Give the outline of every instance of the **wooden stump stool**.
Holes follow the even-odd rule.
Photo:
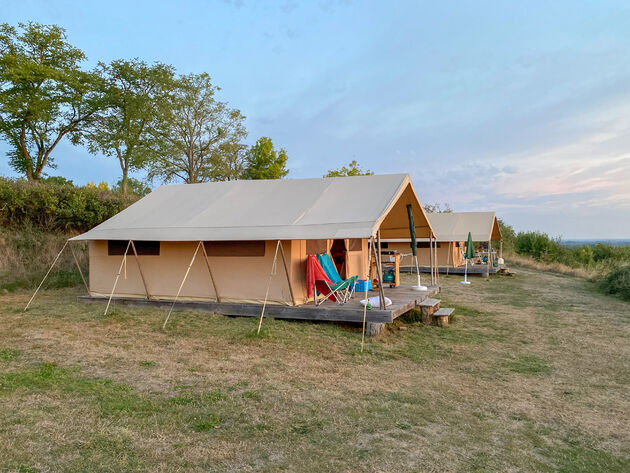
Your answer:
[[[454,308],[442,308],[433,313],[433,318],[438,326],[443,327],[448,325],[449,321],[449,316],[454,312]]]

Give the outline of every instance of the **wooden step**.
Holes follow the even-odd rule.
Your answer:
[[[455,308],[441,308],[433,313],[433,317],[436,322],[438,326],[444,326],[448,325],[448,320],[450,315],[454,312]]]
[[[421,307],[433,307],[439,304],[440,302],[440,300],[438,299],[428,298],[426,299],[425,299],[418,304]]]
[[[420,302],[418,305],[420,307],[421,311],[422,322],[427,325],[431,324],[432,320],[432,315],[438,308],[439,310],[440,301],[439,299],[427,298]]]

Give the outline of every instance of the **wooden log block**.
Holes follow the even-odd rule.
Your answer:
[[[454,312],[454,308],[442,308],[433,313],[433,318],[438,326],[443,327],[447,326],[449,322],[449,316]]]
[[[440,305],[440,300],[436,299],[429,298],[422,301],[418,304],[420,308],[421,312],[422,323],[428,325],[432,324],[432,316],[435,311],[439,309]]]
[[[385,325],[384,323],[380,323],[368,322],[366,325],[366,333],[371,336],[376,336],[382,333],[384,329]]]
[[[448,325],[448,316],[436,316],[435,318],[437,326],[443,327]]]

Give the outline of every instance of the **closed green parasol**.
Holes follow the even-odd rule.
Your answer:
[[[463,281],[460,282],[463,284],[468,285],[471,283],[467,279],[467,272],[468,260],[474,258],[475,256],[474,244],[472,238],[471,232],[469,232],[467,241],[466,246],[466,250],[464,255],[466,263],[465,272],[465,277]]]
[[[413,259],[414,257],[417,273],[417,285],[413,287],[416,290],[422,291],[426,291],[429,289],[427,287],[422,285],[420,279],[418,262],[417,255],[417,246],[415,230],[415,226],[412,209],[412,205],[410,203],[406,206],[408,214],[410,237],[410,243],[412,251]]]
[[[474,246],[471,234],[469,231],[466,246],[466,250],[465,257],[468,259],[472,259],[475,257],[475,253]]]
[[[412,249],[412,253],[414,257],[417,255],[417,247],[414,220],[412,210],[412,205],[409,204],[405,207],[407,208],[410,234],[411,239],[410,244]]]

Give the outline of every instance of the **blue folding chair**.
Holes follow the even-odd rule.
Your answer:
[[[344,281],[339,274],[333,262],[328,253],[323,253],[321,254],[317,254],[317,258],[320,264],[329,278],[334,284],[338,284],[342,282],[348,281],[350,282],[351,292],[348,299],[354,294],[354,287],[358,279],[356,275],[349,278]]]

